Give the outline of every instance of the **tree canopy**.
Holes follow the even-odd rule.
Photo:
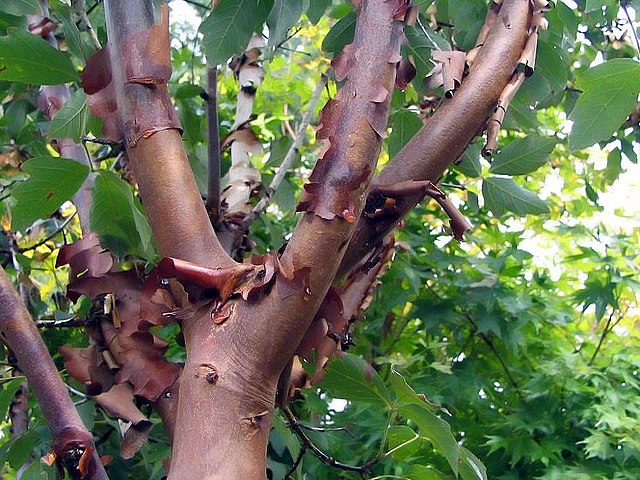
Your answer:
[[[110,478],[159,479],[167,475],[174,432],[163,429],[163,405],[195,341],[179,320],[199,309],[212,307],[209,323],[221,326],[242,307],[271,287],[283,298],[315,294],[316,278],[302,267],[270,284],[269,268],[286,273],[287,246],[322,242],[322,227],[302,238],[295,225],[307,215],[355,227],[354,240],[326,284],[335,280],[306,334],[292,347],[302,380],[285,389],[289,405],[274,412],[267,445],[268,478],[485,479],[635,479],[640,477],[640,361],[638,155],[640,147],[640,51],[637,1],[593,0],[568,1],[394,0],[393,23],[387,30],[366,15],[367,0],[221,0],[217,2],[170,2],[170,66],[159,61],[167,10],[153,1],[156,23],[138,35],[119,2],[94,0],[4,0],[0,5],[0,196],[0,260],[45,342]],[[230,264],[191,266],[172,235],[193,221],[184,208],[160,231],[147,200],[165,195],[164,209],[171,212],[181,195],[165,185],[148,186],[139,173],[153,177],[157,172],[130,153],[137,143],[178,128],[198,189],[192,203],[204,203],[223,247],[246,267],[241,281],[217,278]],[[3,328],[0,447],[0,477],[51,480],[57,476],[47,413],[30,392],[35,380],[24,377],[16,345]],[[488,35],[496,21],[518,36],[518,19],[503,13],[517,3],[530,10],[513,66],[500,67]],[[340,164],[355,145],[375,157],[372,188],[363,185],[362,174]],[[176,109],[152,99],[122,102],[133,84],[165,85]],[[130,51],[143,51],[149,63],[136,64],[106,39],[120,28]],[[146,325],[124,326],[132,309],[150,314]],[[506,78],[493,101],[491,80],[491,70]],[[338,251],[319,251],[317,257],[330,263]],[[217,369],[197,373],[216,384]],[[158,360],[152,373],[138,356]],[[246,423],[253,429],[263,416],[257,412]],[[121,127],[129,113],[139,127]],[[377,239],[369,229],[388,222]],[[486,101],[491,111],[464,106]],[[105,55],[112,60],[108,75],[101,67]],[[358,110],[348,129],[339,122]],[[356,263],[367,275],[348,276]],[[203,277],[220,298],[208,296]],[[184,244],[198,244],[198,235],[188,235]],[[455,125],[476,125],[458,134]],[[120,280],[103,280],[118,269]],[[124,90],[114,85],[126,73]],[[114,88],[116,103],[104,92]]]

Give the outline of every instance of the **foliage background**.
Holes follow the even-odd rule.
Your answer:
[[[638,295],[639,236],[638,205],[638,75],[637,24],[628,24],[638,4],[588,0],[556,4],[547,15],[551,27],[541,34],[536,71],[513,100],[499,139],[499,153],[489,160],[480,156],[481,141],[471,146],[463,161],[444,176],[442,185],[476,227],[462,244],[452,239],[445,227],[446,219],[432,201],[420,206],[406,219],[396,256],[354,332],[351,352],[373,365],[387,389],[395,391],[394,370],[400,373],[415,391],[426,395],[463,445],[482,460],[491,479],[640,479],[640,353]],[[91,305],[86,298],[73,305],[65,297],[66,270],[54,267],[58,248],[81,235],[69,202],[41,221],[34,212],[20,213],[19,205],[35,203],[19,189],[27,176],[18,166],[27,158],[55,154],[48,144],[53,128],[36,108],[37,89],[24,82],[0,80],[2,154],[0,259],[28,294],[31,309],[60,368],[59,345],[86,345],[81,328],[45,328],[47,321],[89,316]],[[324,384],[303,392],[292,408],[303,424],[316,427],[306,432],[323,451],[342,462],[358,465],[379,454],[381,458],[371,473],[376,478],[453,478],[445,457],[420,433],[422,426],[406,419],[401,409],[363,400],[363,394],[335,368],[328,371]],[[292,141],[288,131],[299,122],[322,71],[352,32],[353,15],[348,3],[312,0],[291,11],[289,38],[269,43],[263,54],[266,77],[257,95],[253,127],[269,154],[256,158],[266,186]],[[191,22],[178,19],[189,9],[202,19],[207,11],[173,2],[177,16],[172,25],[173,74],[170,87],[184,130],[184,141],[201,189],[206,190],[206,122],[202,97],[205,69],[203,38]],[[97,213],[93,220],[110,247],[127,262],[153,263],[157,258],[131,188],[106,170],[120,171],[116,156],[100,162],[101,188],[93,195],[97,204],[117,205],[118,216],[102,223]],[[67,379],[84,421],[96,433],[100,449],[115,456],[108,469],[112,478],[161,478],[168,448],[161,424],[154,426],[150,440],[135,458],[126,462],[117,456],[120,426],[79,391],[82,387]],[[277,249],[295,223],[295,199],[320,150],[310,127],[294,168],[277,191],[272,205],[251,227],[256,252]],[[2,424],[0,443],[1,478],[54,478],[37,460],[46,453],[47,433],[36,403],[31,400],[29,431],[13,437],[8,417]],[[438,41],[470,49],[484,18],[486,2],[437,0]],[[395,154],[422,124],[418,115],[425,90],[419,78],[403,92],[396,90],[382,164]],[[69,57],[78,69],[93,49],[64,1],[52,0],[50,13],[64,34]],[[278,416],[269,448],[271,478],[283,478],[300,453],[300,442]],[[427,73],[433,40],[427,41],[429,1],[421,3],[423,27],[407,31],[406,54],[413,54],[418,72]],[[237,82],[224,66],[218,81],[221,131],[224,136],[233,123]],[[358,478],[356,474],[329,468],[307,451],[291,478]],[[3,353],[5,376],[0,393],[0,412],[6,413],[20,379],[11,379],[10,359]],[[80,134],[100,132],[80,94],[71,119],[80,119]],[[24,28],[25,16],[11,14],[11,2],[0,8],[0,34],[8,35],[13,27]],[[91,22],[104,42],[102,5],[87,1]],[[171,326],[159,332],[172,343],[167,355],[176,362],[184,357]],[[623,120],[635,105],[635,115],[622,127],[604,114],[627,107]],[[108,156],[111,147],[87,144],[94,157]],[[509,182],[511,197],[497,198],[499,182]],[[610,68],[615,81],[602,80],[595,67]],[[331,81],[317,109],[337,90]],[[626,59],[627,74],[612,59]],[[240,31],[230,34],[241,51]],[[592,115],[600,100],[603,115]],[[73,134],[68,121],[61,131]],[[230,162],[225,152],[223,171]]]

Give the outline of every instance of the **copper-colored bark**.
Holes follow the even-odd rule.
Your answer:
[[[461,154],[483,125],[495,106],[502,92],[514,73],[518,60],[528,38],[531,19],[531,5],[529,0],[505,0],[499,11],[469,72],[452,98],[447,100],[426,122],[424,127],[419,131],[373,181],[373,185],[388,185],[409,180],[429,180],[435,183],[443,173]],[[409,197],[398,216],[380,221],[361,218],[340,268],[341,275],[346,272],[377,245],[380,241],[415,204],[422,199],[420,195]]]
[[[96,452],[91,433],[87,431],[76,409],[68,395],[67,390],[49,353],[34,323],[22,302],[10,279],[2,268],[0,268],[0,334],[3,340],[10,345],[20,368],[28,378],[31,388],[35,394],[53,438],[53,450],[57,458],[65,464],[72,478],[79,479],[78,453],[82,454],[86,452],[86,470],[90,479],[108,479],[106,473]]]

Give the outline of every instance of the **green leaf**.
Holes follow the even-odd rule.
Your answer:
[[[72,15],[72,9],[61,3],[49,2],[50,6],[63,21],[61,27],[63,35],[70,52],[77,56],[83,61],[95,52],[95,48],[90,45],[83,37]]]
[[[356,13],[351,11],[335,23],[324,39],[321,47],[323,51],[334,54],[334,55],[339,53],[345,45],[352,42],[355,31]]]
[[[482,166],[480,161],[481,149],[479,145],[475,144],[471,144],[466,150],[463,155],[462,160],[460,163],[455,164],[454,168],[470,178],[478,178],[482,173]]]
[[[425,396],[416,393],[411,386],[410,387],[404,378],[392,365],[389,376],[389,382],[396,397],[394,405],[396,409],[408,405],[413,404],[428,408],[434,412],[440,410],[440,406],[429,402]]]
[[[487,480],[487,475],[486,468],[480,460],[476,456],[463,446],[460,446],[460,453],[461,461],[459,471],[461,477],[465,480]]]
[[[200,29],[203,34],[203,47],[209,63],[213,65],[222,64],[235,54],[239,54],[245,50],[254,31],[258,30],[269,14],[273,6],[273,0],[221,0],[201,25]]]
[[[518,175],[531,173],[547,162],[548,158],[557,142],[557,138],[553,137],[546,137],[529,136],[513,140],[504,148],[497,153],[493,160],[489,171],[492,173],[510,175]]]
[[[460,447],[452,433],[449,424],[433,413],[429,408],[415,404],[411,404],[399,409],[400,414],[414,422],[419,428],[421,435],[428,439],[441,454],[445,456],[453,472],[457,476],[459,471],[460,457]]]
[[[344,352],[332,359],[326,369],[325,376],[321,384],[328,392],[331,397],[378,405],[385,407],[391,407],[390,396],[380,376],[368,363],[359,357]]]
[[[40,37],[15,28],[7,28],[8,36],[0,37],[0,80],[41,85],[55,85],[79,80],[78,73],[69,59],[68,55],[52,47]]]
[[[290,28],[298,23],[301,15],[305,9],[305,2],[308,6],[308,1],[296,0],[275,0],[273,7],[266,22],[269,29],[269,33],[268,46],[275,47],[279,45],[287,38],[287,34]]]
[[[389,157],[393,158],[416,133],[424,124],[416,112],[406,110],[402,110],[395,113],[392,117],[392,130],[388,142]]]
[[[591,146],[597,142],[609,139],[614,132],[618,130],[636,104],[640,87],[640,63],[631,59],[614,59],[587,70],[577,78],[576,84],[584,91],[579,97],[569,118],[574,123],[569,139],[569,144],[572,151],[578,150]]]
[[[134,254],[151,261],[155,256],[154,248],[151,242],[151,230],[142,210],[140,203],[134,196],[129,185],[112,172],[106,171],[100,171],[96,179],[92,193],[92,206],[90,216],[91,229],[98,235],[102,244],[118,255]]]
[[[78,143],[86,132],[86,127],[89,115],[89,111],[85,94],[83,90],[78,90],[71,95],[67,101],[54,117],[51,123],[49,133],[49,137],[57,139],[71,138]]]
[[[331,0],[311,0],[309,6],[307,10],[307,16],[310,22],[315,25],[321,19],[329,5],[331,5]]]
[[[21,384],[24,382],[24,378],[17,377],[9,380],[1,384],[0,395],[0,421],[4,420],[8,412],[9,406]]]
[[[449,477],[436,470],[430,466],[419,465],[411,465],[406,475],[409,480],[445,480],[451,477]]]
[[[506,210],[520,215],[548,213],[549,209],[545,202],[539,198],[532,192],[523,188],[517,184],[510,178],[490,177],[483,180],[482,191],[486,207],[497,215],[502,215]]]
[[[3,0],[0,4],[0,10],[12,15],[18,16],[34,14],[41,14],[42,12],[38,0]]]
[[[17,201],[12,213],[12,229],[21,231],[32,225],[35,220],[45,218],[57,210],[63,203],[71,198],[81,186],[89,172],[88,167],[73,160],[59,157],[44,156],[30,159],[22,165],[23,170],[30,175],[30,178],[16,186],[11,193]]]
[[[409,427],[405,425],[394,425],[389,428],[387,436],[388,449],[393,451],[391,454],[395,460],[403,460],[416,454],[420,450],[422,445],[419,436]]]
[[[6,454],[6,460],[12,468],[19,469],[27,460],[30,456],[32,451],[39,439],[39,438],[35,430],[28,430],[13,440]]]

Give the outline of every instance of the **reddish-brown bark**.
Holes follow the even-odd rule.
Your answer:
[[[105,470],[96,452],[91,433],[87,431],[76,409],[68,395],[67,390],[49,353],[36,327],[4,269],[0,268],[0,334],[3,341],[10,345],[20,368],[28,378],[53,437],[53,451],[58,461],[62,462],[72,478],[108,479]],[[80,458],[84,459],[82,472],[80,468]]]
[[[173,445],[170,479],[264,478],[266,449],[279,376],[296,352],[316,348],[320,354],[330,355],[339,345],[324,335],[345,336],[350,322],[356,316],[393,242],[381,242],[419,200],[483,127],[513,74],[528,38],[532,20],[530,0],[508,0],[490,10],[480,49],[474,51],[469,74],[460,82],[460,74],[443,75],[451,95],[409,143],[372,181],[372,175],[386,128],[390,99],[395,82],[403,24],[414,12],[405,0],[363,0],[356,2],[358,15],[354,40],[334,61],[335,76],[345,84],[323,110],[318,137],[327,147],[305,187],[299,210],[304,212],[280,259],[274,254],[255,259],[253,264],[237,264],[227,255],[213,229],[190,168],[166,85],[169,72],[167,23],[155,24],[152,1],[105,0],[109,45],[90,60],[82,78],[95,113],[108,115],[107,134],[125,143],[160,254],[166,257],[156,274],[179,279],[189,293],[172,312],[181,323],[188,359],[178,381],[172,371],[160,385],[150,385],[128,362],[139,347],[162,362],[158,348],[135,343],[145,333],[143,309],[135,313],[134,302],[150,302],[150,292],[121,293],[137,299],[125,304],[131,324],[103,323],[102,332],[121,367],[119,377],[106,375],[103,403],[115,406],[112,398],[126,398],[122,406],[132,407],[134,393],[150,400],[164,419]],[[105,478],[87,438],[56,387],[50,392],[41,391],[51,380],[22,366],[40,401],[46,392],[57,402],[43,409],[53,431],[73,431],[81,440],[98,478]],[[13,348],[35,340],[23,306],[21,311],[6,275],[1,271],[0,327],[20,325],[6,337]],[[402,191],[392,216],[362,215],[367,195],[390,195]],[[93,286],[84,285],[85,290],[99,288],[112,266],[96,256],[87,272],[101,271]],[[352,272],[341,290],[329,290],[336,276]],[[118,412],[145,426],[145,421],[133,408]],[[313,319],[320,316],[334,319],[327,328]],[[95,381],[89,368],[75,373]],[[456,217],[458,233],[465,229],[462,219]],[[426,188],[403,188],[412,181]],[[409,80],[403,66],[401,84]],[[42,344],[35,354],[43,357]]]
[[[389,185],[410,180],[428,180],[435,183],[449,166],[463,153],[467,146],[479,133],[516,69],[518,61],[529,36],[529,29],[532,18],[530,0],[505,0],[497,15],[497,20],[490,19],[486,38],[466,76],[452,98],[446,100],[433,116],[428,119],[423,127],[373,180],[372,186]],[[379,220],[360,219],[356,231],[340,268],[341,275],[345,273],[372,250],[388,232],[397,226],[399,220],[422,199],[422,194],[406,197],[396,215]]]

